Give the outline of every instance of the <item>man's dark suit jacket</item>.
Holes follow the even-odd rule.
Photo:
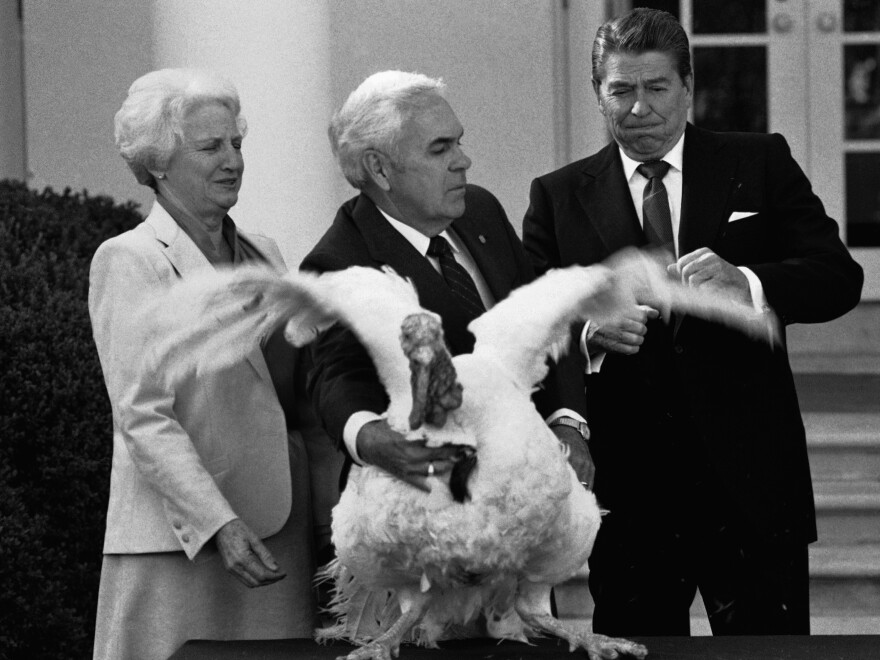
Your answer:
[[[436,270],[383,216],[367,196],[362,194],[345,203],[339,210],[333,224],[301,264],[301,270],[320,272],[339,270],[355,265],[379,268],[385,264],[414,283],[423,307],[440,315],[448,347],[453,355],[471,352],[475,338],[466,329],[468,321],[454,295]],[[334,326],[313,343],[314,366],[309,377],[308,390],[324,428],[341,444],[345,422],[356,411],[385,412],[388,400],[369,356],[351,332]],[[507,296],[511,290],[532,280],[534,272],[521,243],[497,199],[483,188],[468,184],[465,198],[466,212],[450,226],[467,248],[497,302]],[[576,379],[557,377],[558,370],[552,368],[538,406],[544,414],[565,406],[584,415],[585,409],[582,383],[574,383]],[[564,383],[566,390],[557,390],[556,382]]]
[[[785,347],[774,349],[720,326],[685,317],[676,331],[659,321],[650,322],[647,338],[636,356],[608,353],[599,372],[585,377],[592,452],[597,468],[595,491],[601,505],[643,524],[670,524],[670,495],[682,478],[688,483],[702,480],[717,490],[745,537],[761,542],[778,536],[808,542],[816,539],[815,515],[804,428]],[[837,223],[828,217],[781,135],[708,132],[688,124],[684,142],[680,256],[705,245],[733,265],[749,267],[761,280],[768,303],[785,323],[827,321],[845,313],[859,302],[863,274],[839,239]],[[625,178],[617,144],[612,143],[598,153],[534,180],[524,226],[524,245],[539,273],[553,267],[599,262],[623,247],[646,244]],[[730,223],[727,218],[736,211],[756,214]]]

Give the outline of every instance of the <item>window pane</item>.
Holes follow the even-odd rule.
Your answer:
[[[633,8],[646,7],[665,11],[673,15],[680,20],[679,5],[679,0],[633,0],[632,5]]]
[[[739,0],[735,2],[728,0],[693,0],[693,34],[766,33],[766,0]]]
[[[845,114],[846,118],[845,139],[880,139],[880,73],[877,68],[880,63],[880,45],[844,45]]]
[[[694,108],[694,124],[711,130],[734,131],[767,132],[768,127],[767,112],[767,61],[766,48],[762,46],[743,47],[694,47],[693,57],[695,77]]]
[[[843,10],[844,18],[844,32],[852,32],[880,31],[880,2],[877,0],[844,0],[844,6]]]
[[[880,153],[848,153],[845,157],[847,234],[847,244],[851,247],[880,247]]]

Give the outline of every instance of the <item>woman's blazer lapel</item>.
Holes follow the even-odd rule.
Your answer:
[[[213,272],[214,268],[198,247],[179,226],[161,205],[157,201],[145,221],[155,232],[156,238],[162,246],[161,251],[178,277],[182,279],[189,279],[201,274]],[[259,344],[256,344],[246,357],[261,378],[271,382],[271,377]],[[220,321],[216,319],[218,326]]]
[[[175,272],[180,278],[188,278],[203,272],[210,272],[213,268],[210,263],[195,244],[186,234],[160,204],[156,201],[145,221],[153,230],[157,239],[161,244],[161,250]]]

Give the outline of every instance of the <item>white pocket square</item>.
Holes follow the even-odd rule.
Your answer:
[[[735,212],[732,212],[728,220],[728,224],[757,214],[759,212],[750,212],[752,211],[744,212],[739,211]]]

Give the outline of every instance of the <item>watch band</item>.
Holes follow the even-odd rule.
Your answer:
[[[562,416],[553,420],[549,425],[551,427],[559,425],[567,426],[576,429],[581,435],[586,442],[590,439],[590,432],[588,424],[566,416]]]

